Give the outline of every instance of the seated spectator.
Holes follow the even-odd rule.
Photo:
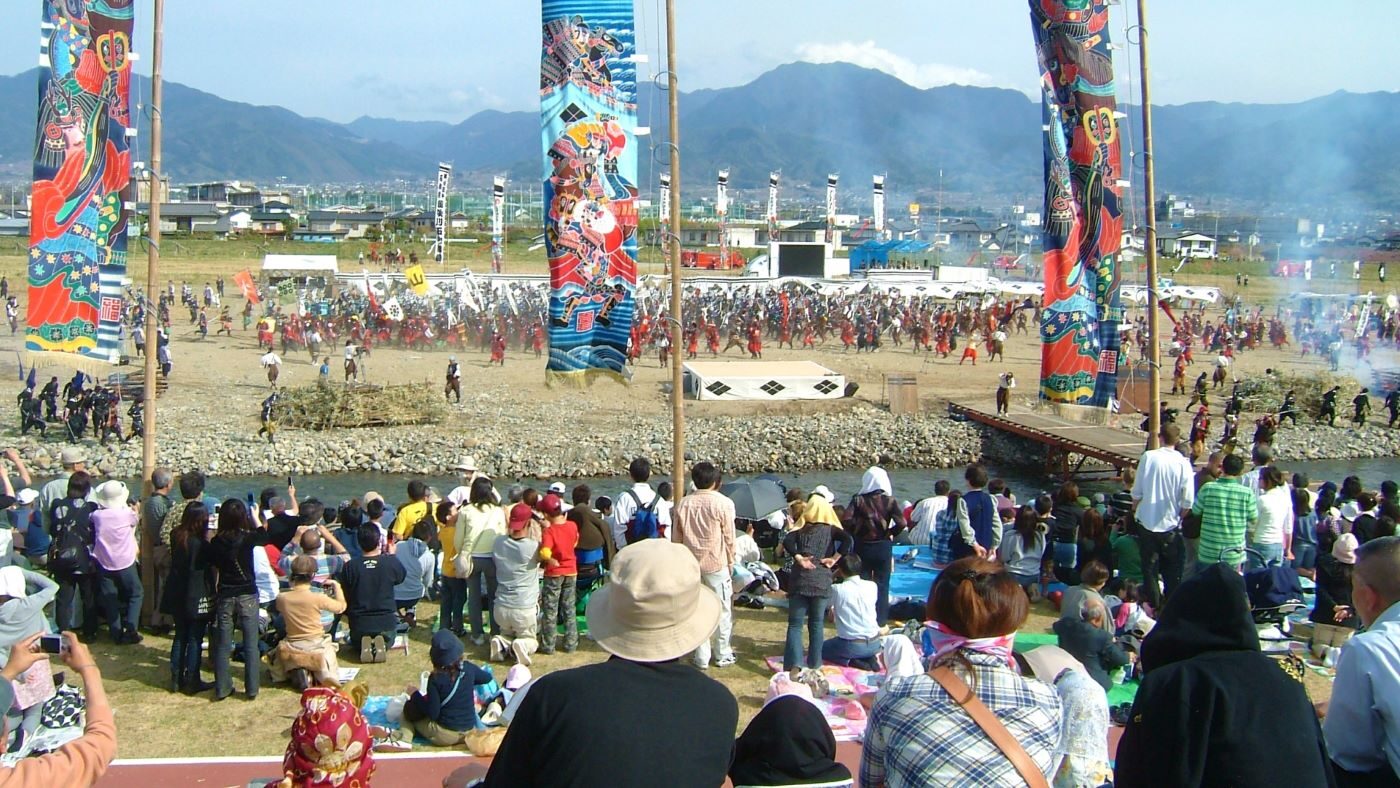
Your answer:
[[[932,639],[931,661],[937,673],[888,680],[870,714],[862,752],[860,783],[864,786],[1014,785],[1026,781],[1011,758],[964,708],[964,702],[984,704],[1045,779],[1057,768],[1056,750],[1061,740],[1061,703],[1054,689],[1036,680],[1022,677],[1011,666],[1015,632],[1027,619],[1029,604],[1024,592],[999,564],[972,555],[954,562],[937,577],[931,589],[927,609]]]
[[[1130,517],[1117,520],[1110,538],[1110,545],[1113,557],[1113,566],[1117,573],[1115,580],[1119,582],[1132,581],[1140,585],[1144,582],[1138,538],[1132,531]]]
[[[1074,618],[1062,617],[1054,623],[1053,629],[1058,638],[1059,647],[1068,653],[1084,666],[1090,676],[1106,691],[1112,687],[1111,671],[1129,664],[1129,657],[1115,640],[1111,631],[1105,631],[1104,620],[1109,616],[1102,602],[1086,598],[1081,603],[1077,614]]]
[[[1086,601],[1096,602],[1107,611],[1108,607],[1101,593],[1109,578],[1109,572],[1103,564],[1097,561],[1091,561],[1085,564],[1080,575],[1081,583],[1066,590],[1061,600],[1059,616],[1062,619],[1077,619]],[[1113,631],[1113,620],[1106,618],[1101,623],[1102,628],[1111,635]]]
[[[394,555],[402,565],[405,572],[404,579],[394,587],[395,606],[402,619],[410,628],[416,625],[416,604],[427,595],[427,589],[431,588],[436,559],[428,547],[428,541],[432,536],[430,527],[421,522],[413,527],[408,537],[397,542],[394,549]]]
[[[1052,782],[1056,786],[1101,786],[1112,783],[1112,770],[1108,753],[1108,728],[1110,720],[1106,693],[1090,676],[1084,665],[1063,649],[1053,646],[1042,646],[1016,656],[1024,674],[1032,671],[1037,679],[1054,687],[1062,703],[1062,739],[1057,750],[1061,758]]]
[[[878,588],[875,583],[860,577],[861,565],[860,558],[852,553],[841,557],[834,567],[838,580],[831,588],[831,608],[837,631],[836,637],[826,640],[822,646],[821,656],[824,661],[870,670],[877,669],[874,658],[881,652],[880,628],[876,621],[876,599]]]
[[[281,786],[328,788],[343,786],[370,786],[376,766],[373,754],[371,732],[356,703],[337,690],[325,687],[313,687],[302,692],[300,711],[291,728],[291,736],[283,761],[284,779]]]
[[[836,761],[836,740],[823,714],[810,700],[792,696],[780,696],[767,703],[751,721],[735,742],[733,762],[728,775],[735,786],[767,787],[809,785],[836,787],[851,785],[852,775],[845,766]]]
[[[490,661],[503,661],[509,653],[519,664],[530,665],[538,646],[539,608],[541,568],[539,540],[529,537],[530,519],[511,517],[507,535],[497,537],[492,551],[497,580],[496,597],[492,614],[500,632],[490,640]]]
[[[494,680],[491,674],[463,658],[464,648],[461,640],[452,632],[440,630],[431,638],[430,657],[433,669],[428,679],[426,693],[414,686],[403,710],[403,727],[407,733],[426,739],[435,746],[448,747],[461,744],[467,731],[481,727],[476,710],[475,687],[490,684]]]
[[[1400,687],[1396,677],[1400,675],[1400,537],[1377,538],[1359,547],[1353,573],[1353,606],[1366,631],[1353,637],[1342,648],[1324,729],[1328,749],[1341,786],[1393,786],[1400,782]]]
[[[289,575],[292,561],[300,555],[307,555],[316,561],[316,567],[313,582],[324,583],[341,569],[351,559],[346,547],[323,523],[302,528],[299,536],[290,543],[287,550],[283,552],[278,562],[278,568],[283,575]]]
[[[1116,754],[1115,785],[1127,788],[1138,786],[1322,786],[1335,784],[1316,715],[1299,676],[1262,654],[1241,575],[1226,564],[1207,565],[1178,586],[1143,645],[1140,660],[1145,673]]]
[[[738,718],[737,700],[729,690],[682,660],[714,631],[720,617],[720,601],[702,585],[699,563],[686,547],[661,539],[646,539],[619,551],[608,583],[591,595],[587,610],[588,631],[600,648],[614,655],[609,661],[550,673],[535,680],[518,708],[484,780],[486,787],[556,784],[561,774],[577,785],[664,786],[671,788],[712,788],[724,782],[733,751]],[[599,746],[599,726],[604,723],[613,730],[628,732],[626,747]],[[667,725],[657,725],[661,705],[684,712],[667,716]]]
[[[276,607],[285,624],[286,634],[270,658],[270,672],[274,681],[289,680],[299,691],[309,687],[312,676],[320,686],[338,687],[339,668],[336,645],[323,627],[322,610],[333,615],[343,613],[346,608],[344,591],[334,578],[327,581],[324,593],[312,590],[317,561],[309,555],[299,555],[292,561],[290,572],[291,588],[277,596]]]
[[[380,549],[381,532],[376,524],[372,522],[361,526],[357,534],[362,556],[351,561],[341,570],[337,578],[344,591],[349,621],[351,646],[359,648],[361,663],[386,662],[389,645],[393,643],[397,626],[394,587],[405,579],[406,572],[402,563],[391,555],[384,555]]]
[[[909,637],[901,633],[893,633],[883,638],[881,659],[887,685],[891,679],[911,677],[922,674],[925,670],[916,646]]]
[[[1021,508],[1015,515],[1013,528],[1005,535],[998,549],[999,557],[1010,575],[1033,599],[1037,599],[1045,561],[1047,536],[1042,528],[1033,508],[1027,505]]]
[[[952,539],[959,527],[958,513],[961,494],[958,490],[951,490],[946,497],[947,504],[933,515],[934,525],[930,544],[933,560],[933,566],[937,569],[942,569],[952,562]]]
[[[0,784],[20,786],[92,786],[104,775],[117,750],[116,728],[100,672],[88,648],[71,632],[63,632],[64,646],[59,657],[74,674],[82,678],[85,698],[83,735],[48,754],[20,759],[0,777]],[[15,703],[14,682],[37,663],[49,659],[38,647],[39,631],[12,647],[10,660],[0,672],[0,707],[9,708]]]
[[[1343,627],[1354,631],[1362,625],[1352,603],[1352,579],[1358,546],[1357,538],[1348,532],[1337,537],[1329,552],[1320,554],[1316,561],[1315,592],[1315,604],[1309,618],[1316,625],[1332,627]]]

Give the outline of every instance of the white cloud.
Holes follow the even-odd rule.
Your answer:
[[[975,86],[996,86],[991,76],[976,69],[935,63],[918,63],[877,45],[873,40],[864,42],[804,43],[795,48],[799,60],[816,63],[844,62],[885,72],[908,84],[922,89],[953,84]]]

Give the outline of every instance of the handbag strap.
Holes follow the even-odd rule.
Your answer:
[[[1030,788],[1048,788],[1048,782],[1026,751],[996,716],[975,694],[962,679],[947,666],[940,666],[929,671],[929,675],[962,707],[1009,761]]]

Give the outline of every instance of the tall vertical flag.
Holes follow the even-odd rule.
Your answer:
[[[722,169],[718,171],[717,183],[716,208],[719,224],[719,250],[721,266],[728,266],[728,239],[727,226],[729,169]]]
[[[625,362],[635,306],[637,205],[636,82],[633,0],[542,0],[541,135],[544,157],[545,240],[550,272],[550,353],[546,371],[547,382],[586,383],[599,374],[627,381],[632,375]]]
[[[492,243],[492,273],[501,273],[503,268],[505,220],[504,205],[506,178],[502,176],[494,176],[493,181],[492,208],[491,215]]]
[[[780,179],[780,172],[770,172],[767,211],[769,241],[775,243],[779,241],[778,206]]]
[[[671,177],[669,173],[660,173],[658,218],[661,231],[661,241],[665,248],[669,249],[671,190]]]
[[[123,279],[126,271],[128,222],[135,195],[131,177],[131,145],[137,133],[130,114],[131,42],[134,19],[133,0],[42,0],[41,46],[28,265],[29,286],[25,346],[32,364],[57,364],[92,371],[119,361]]]
[[[1121,345],[1117,328],[1122,316],[1118,262],[1122,230],[1122,176],[1107,0],[1029,0],[1040,68],[1043,104],[1045,199],[1043,244],[1045,287],[1041,325],[1042,355],[1040,397],[1054,403],[1106,409],[1115,397]]]
[[[877,175],[873,177],[873,198],[872,208],[874,229],[877,236],[883,240],[886,232],[885,223],[885,176]]]
[[[439,163],[436,184],[434,223],[435,234],[434,259],[439,264],[443,264],[446,260],[447,227],[449,219],[448,214],[448,196],[451,178],[452,166],[446,163]]]
[[[829,174],[827,179],[825,244],[833,244],[834,240],[837,206],[837,186],[839,179],[839,175]]]

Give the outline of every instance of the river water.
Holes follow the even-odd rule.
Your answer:
[[[405,475],[369,473],[323,475],[294,479],[299,498],[314,496],[331,506],[362,496],[369,490],[379,491],[391,505],[406,499],[406,485],[411,478],[422,478],[443,494],[457,485],[456,479],[447,477],[412,477]],[[1337,482],[1350,475],[1358,475],[1367,489],[1377,489],[1383,480],[1400,478],[1400,458],[1386,458],[1349,461],[1324,461],[1284,464],[1285,471],[1306,473],[1314,484],[1329,480]],[[964,489],[963,469],[905,470],[896,468],[888,470],[896,496],[903,500],[916,500],[931,495],[934,483],[941,479],[948,480],[955,489]],[[787,484],[809,491],[818,484],[828,485],[840,503],[859,490],[863,469],[839,471],[825,471],[779,477]],[[206,492],[219,498],[242,497],[268,487],[285,488],[287,477],[233,477],[210,477]],[[1020,501],[1038,492],[1052,490],[1057,483],[1033,469],[988,467],[991,477],[1005,480]],[[570,490],[578,483],[589,483],[594,495],[615,496],[628,485],[623,477],[599,479],[563,480]],[[1090,482],[1080,486],[1085,493],[1113,491],[1112,482]],[[543,491],[551,480],[523,479],[519,482]],[[496,480],[502,491],[515,480]],[[653,483],[665,480],[654,476]]]

